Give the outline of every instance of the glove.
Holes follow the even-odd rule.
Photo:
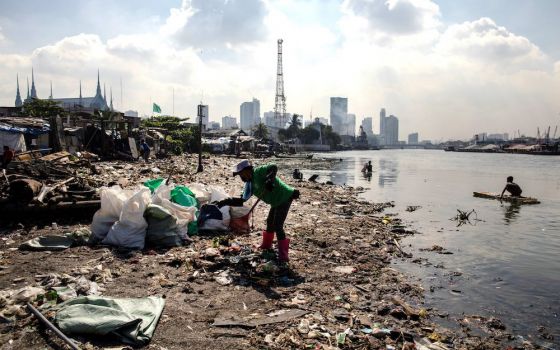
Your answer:
[[[243,198],[227,198],[220,201],[214,202],[212,203],[214,204],[221,208],[224,206],[243,206]]]
[[[271,191],[273,190],[275,183],[275,176],[271,174],[272,175],[267,175],[266,179],[264,183],[265,187],[266,190]]]
[[[299,199],[300,195],[300,191],[296,189],[293,192],[292,197],[290,198],[295,199]]]

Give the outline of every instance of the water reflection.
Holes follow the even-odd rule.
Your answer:
[[[332,181],[336,184],[341,184],[346,185],[348,182],[348,177],[349,173],[347,171],[343,170],[341,171],[336,171],[331,173],[331,181]]]
[[[398,161],[392,159],[382,158],[379,161],[379,172],[378,183],[380,187],[384,187],[386,183],[389,184],[394,184],[397,182],[398,172],[399,174],[398,167]]]
[[[501,206],[505,209],[504,214],[504,221],[506,225],[508,225],[514,222],[517,218],[520,212],[521,205],[518,203],[513,202],[508,205],[503,205]]]

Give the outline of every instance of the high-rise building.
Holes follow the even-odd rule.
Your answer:
[[[417,145],[419,142],[419,136],[417,132],[416,133],[412,133],[408,135],[408,144],[411,145]]]
[[[238,128],[237,121],[238,120],[234,117],[230,116],[225,116],[223,117],[222,118],[222,129],[234,129]]]
[[[352,136],[354,137],[356,133],[356,118],[355,114],[347,114],[346,123],[345,121],[344,135]]]
[[[362,120],[361,125],[364,131],[368,136],[368,137],[373,135],[373,118],[371,117],[366,117]]]
[[[386,113],[385,108],[382,108],[380,112],[380,132],[379,130],[380,135],[384,135],[385,131]]]
[[[253,98],[252,102],[243,102],[240,107],[240,124],[242,129],[248,132],[256,125],[261,122],[260,113],[260,100]]]
[[[330,123],[333,129],[333,131],[341,135],[346,131],[344,130],[347,118],[348,108],[348,99],[341,97],[330,97]]]
[[[399,143],[398,138],[398,131],[399,123],[398,118],[393,115],[389,115],[391,116],[385,118],[384,127],[385,131],[384,135],[384,139],[385,145],[396,145]]]
[[[216,130],[220,129],[220,123],[218,122],[210,122],[209,125],[209,129],[212,130]]]

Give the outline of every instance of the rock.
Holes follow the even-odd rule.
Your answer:
[[[388,313],[392,316],[398,319],[402,320],[407,318],[407,314],[406,313],[401,307],[398,307],[393,309]]]
[[[345,274],[352,274],[355,270],[356,269],[352,266],[337,266],[337,267],[333,269],[333,271],[338,273]]]
[[[302,334],[307,334],[310,332],[310,328],[309,321],[306,319],[302,319],[299,324],[297,328],[298,332]]]
[[[506,328],[502,321],[496,318],[491,318],[487,320],[486,324],[489,328],[494,329],[501,330],[505,330]]]

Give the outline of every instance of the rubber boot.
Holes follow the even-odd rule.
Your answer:
[[[285,263],[289,261],[289,244],[290,240],[288,239],[284,239],[282,240],[278,240],[278,258],[281,263]]]
[[[259,249],[264,250],[272,249],[272,245],[274,238],[275,233],[274,232],[270,232],[265,230],[265,231],[262,232],[262,243]]]

